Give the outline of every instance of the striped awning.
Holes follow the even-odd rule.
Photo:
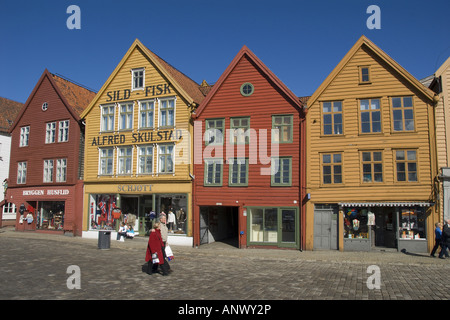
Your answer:
[[[435,204],[430,202],[410,201],[405,201],[403,202],[351,202],[339,203],[340,206],[345,207],[411,207],[415,206],[426,207],[432,206]]]

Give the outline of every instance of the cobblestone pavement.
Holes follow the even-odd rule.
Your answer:
[[[448,300],[450,296],[450,259],[431,258],[425,255],[410,255],[399,252],[350,252],[324,251],[304,252],[288,250],[248,249],[237,249],[218,243],[201,246],[197,248],[172,246],[175,258],[171,263],[172,272],[167,278],[159,274],[148,275],[142,271],[147,243],[147,239],[143,238],[119,242],[112,240],[110,250],[99,250],[97,240],[29,232],[17,232],[9,228],[2,228],[0,232],[0,299],[5,300],[86,300],[95,299],[158,300],[310,300]],[[369,289],[368,280],[374,272],[368,272],[368,266],[376,265],[380,272],[380,288]],[[68,278],[75,274],[69,266],[78,266],[80,273],[80,288],[68,289]]]

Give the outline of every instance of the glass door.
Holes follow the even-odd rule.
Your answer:
[[[298,247],[298,217],[296,208],[281,208],[279,217],[280,221],[279,225],[280,227],[280,240],[279,247]]]

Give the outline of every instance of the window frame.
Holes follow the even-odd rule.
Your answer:
[[[281,114],[277,115],[272,115],[272,142],[275,143],[293,143],[293,136],[294,118],[293,114]],[[291,137],[287,140],[281,139],[279,138],[283,137],[282,130],[278,128],[279,131],[278,136],[278,140],[275,139],[275,135],[273,129],[278,129],[275,126],[275,121],[276,117],[281,117],[282,119],[282,123],[283,124],[277,125],[283,127],[281,128],[288,127],[289,133],[289,137]],[[284,124],[284,118],[290,118],[290,124],[288,125]]]
[[[232,187],[237,187],[248,186],[249,174],[249,159],[240,157],[241,158],[231,158],[228,160],[229,172],[229,176],[228,185]],[[237,163],[237,176],[238,182],[234,183],[233,182],[233,175],[234,171],[233,171],[235,163],[233,162],[237,161],[241,161],[243,160],[244,161],[245,169],[245,180],[243,183],[241,180],[241,168],[242,163]]]
[[[344,184],[343,165],[343,152],[322,152],[324,153],[320,153],[320,157],[321,179],[321,185],[324,186],[333,186],[342,185]],[[325,176],[324,169],[325,165],[330,167],[330,173],[329,175],[331,179],[329,184],[324,181],[325,180]],[[341,171],[340,175],[341,177],[341,182],[335,182],[335,176],[336,176],[334,168],[338,166],[339,166]],[[330,157],[330,163],[328,163],[324,162],[324,156],[326,156],[327,155],[331,156]],[[340,162],[335,162],[335,156],[336,156],[339,155],[340,157]]]
[[[133,164],[134,146],[128,145],[123,145],[125,146],[121,146],[117,147],[117,170],[116,175],[119,176],[131,176],[133,173]],[[129,172],[127,172],[126,173],[128,164],[129,164],[130,168],[129,167]],[[128,152],[130,149],[132,153],[128,154]],[[121,152],[124,151],[123,155]]]
[[[223,178],[224,162],[222,158],[207,158],[205,159],[204,160],[204,179],[203,184],[205,187],[209,187],[222,186],[223,184]],[[208,162],[212,162],[213,166],[212,177],[213,179],[211,183],[208,183],[209,164],[211,164]],[[219,182],[217,182],[215,178],[217,174],[216,169],[217,169],[216,165],[220,163],[220,169]]]
[[[271,160],[271,187],[288,187],[292,186],[292,156],[280,156],[278,157],[272,157]],[[281,162],[281,160],[287,160],[285,159],[289,160],[289,181],[287,182],[282,182],[285,174],[282,174],[283,170],[281,164],[277,173],[274,173],[274,160]],[[281,182],[275,182],[275,177],[279,172],[280,174],[280,180]]]
[[[395,165],[395,182],[400,183],[418,183],[419,181],[419,169],[418,150],[416,149],[411,149],[405,148],[407,149],[397,149],[393,150],[394,152],[394,157],[393,157]],[[398,164],[400,163],[404,163],[405,165],[405,170],[404,172],[405,176],[405,180],[399,180],[398,177],[399,172],[398,169]],[[416,170],[414,171],[416,176],[416,180],[409,180],[409,174],[410,172],[408,163],[415,163]],[[404,160],[398,160],[397,157],[397,152],[401,152],[403,151],[404,153]],[[414,152],[415,154],[415,160],[408,160],[408,152]]]
[[[101,123],[100,124],[100,128],[101,132],[114,132],[115,130],[115,121],[116,105],[114,104],[107,104],[103,105],[100,105],[100,119]],[[112,127],[111,129],[107,128],[105,128],[105,117],[107,120],[107,125]],[[105,114],[104,111],[107,107],[108,111],[112,110],[112,112],[107,112],[109,113]],[[111,116],[112,113],[112,118]]]
[[[321,117],[322,121],[321,130],[322,136],[343,136],[344,134],[344,127],[343,104],[343,100],[335,100],[331,101],[322,101],[321,104]],[[341,118],[341,131],[343,132],[337,133],[335,131],[335,115],[338,115],[336,114],[340,114]],[[330,115],[331,117],[331,133],[325,133],[325,115]],[[324,109],[324,104],[327,104],[325,103],[330,103],[331,108],[331,112],[325,112]],[[342,110],[334,112],[335,103],[340,103],[340,107],[341,109]]]
[[[409,133],[414,132],[416,131],[415,110],[414,105],[415,105],[413,96],[405,95],[407,96],[391,96],[390,98],[390,102],[392,113],[391,112],[392,120],[392,130],[390,130],[394,133],[400,133],[405,132]],[[413,125],[413,129],[407,130],[406,131],[406,126],[405,111],[409,111],[407,110],[411,110],[412,114],[412,119],[407,120],[412,121]],[[401,111],[401,113],[402,119],[401,117],[402,129],[400,130],[396,130],[395,124],[400,120],[395,120],[395,111],[399,111],[397,110]],[[410,98],[411,100],[411,106],[409,107],[405,107],[404,104],[404,99],[406,98]],[[394,99],[400,99],[401,103],[401,107],[394,107]]]
[[[58,143],[62,143],[70,141],[69,140],[69,136],[70,120],[62,120],[58,122]],[[66,125],[67,123],[67,127]],[[64,137],[64,141],[63,139]]]
[[[139,68],[131,69],[131,91],[142,90],[144,90],[145,86],[145,69],[146,68],[143,67]],[[142,72],[142,86],[135,86],[135,78],[139,78],[137,77],[135,77],[135,73],[139,73],[137,72]]]
[[[54,160],[52,159],[45,159],[43,165],[43,183],[53,183]]]
[[[45,144],[51,144],[56,143],[56,121],[51,121],[53,122],[47,122],[46,125]],[[50,124],[50,129],[49,127]],[[52,140],[54,141],[51,141]]]
[[[99,152],[99,156],[98,173],[99,176],[113,176],[114,174],[114,162],[115,148],[113,147],[104,147],[102,148],[98,148]],[[102,154],[103,151],[112,151],[112,155],[107,155],[103,157]],[[103,172],[102,160],[106,160],[105,172]],[[109,168],[108,161],[108,160],[111,160],[111,169],[109,173],[108,166]]]
[[[359,121],[360,125],[359,126],[359,133],[362,135],[375,134],[379,134],[383,133],[383,129],[381,103],[381,99],[379,98],[366,98],[362,99],[358,99],[359,105],[358,103]],[[369,122],[364,122],[369,124],[370,128],[371,129],[367,132],[363,132],[363,117],[363,113],[368,113],[369,115]],[[373,130],[374,126],[374,123],[378,122],[373,120],[373,115],[375,112],[379,112],[379,117],[380,131],[375,131]],[[361,106],[362,101],[368,101],[369,110],[362,110],[361,108],[362,104]],[[378,101],[378,109],[372,109],[372,101]]]
[[[177,98],[175,97],[165,97],[163,98],[158,98],[158,129],[160,129],[175,128],[176,122],[176,106]],[[169,125],[166,123],[166,125],[162,125],[162,118],[163,120],[162,111],[165,110],[170,110],[173,109],[173,124]],[[173,99],[173,108],[164,107],[164,109],[162,106],[163,102],[167,102],[172,101]],[[168,112],[166,112],[166,117],[165,115],[166,121],[170,118],[168,118]]]
[[[30,126],[24,126],[20,128],[20,134],[19,143],[19,147],[25,147],[29,146],[30,130]]]
[[[137,175],[149,175],[154,173],[154,151],[155,147],[151,144],[146,144],[148,145],[140,145],[138,146],[137,155]],[[143,158],[145,159],[145,163],[144,167],[147,168],[147,159],[151,156],[151,163],[150,172],[147,172],[145,169],[142,173],[141,168],[141,159]],[[146,153],[149,147],[150,149],[151,147],[151,155]],[[145,149],[145,154],[143,155],[141,154],[141,150],[142,150]]]
[[[56,176],[55,178],[56,182],[67,182],[67,158],[61,158],[56,160]],[[62,162],[65,161],[64,165],[63,166]]]
[[[132,101],[125,101],[127,102],[122,102],[118,103],[118,130],[121,131],[129,131],[133,129],[134,123],[134,102]],[[126,108],[124,112],[123,113],[122,108]],[[131,111],[128,110],[131,105]],[[123,123],[123,122],[125,122],[125,127]]]
[[[138,101],[139,109],[139,123],[138,128],[141,129],[154,129],[155,127],[155,104],[156,100],[154,99],[148,99],[150,100],[146,100]],[[143,104],[147,104],[147,107],[150,104],[151,102],[152,107],[150,112],[149,109],[142,110],[142,108]],[[143,120],[142,114],[145,113],[146,115],[146,125],[142,127],[142,118]],[[150,117],[148,116],[151,111],[151,126],[148,126],[148,124]]]
[[[173,143],[166,143],[162,144],[158,144],[157,147],[157,155],[158,167],[157,165],[158,174],[175,174],[175,144]],[[172,166],[172,170],[170,171],[161,171],[161,158],[162,154],[164,157],[164,165],[167,169],[168,165],[167,159],[169,155],[171,158]],[[168,147],[171,146],[172,148],[172,152],[170,153],[164,152],[166,153],[161,153],[161,148],[164,147]]]
[[[230,117],[230,144],[235,145],[245,145],[250,144],[250,123],[251,117],[249,116],[240,116],[238,117]],[[243,131],[244,141],[239,141],[240,134],[236,135],[236,131],[240,132],[241,128]],[[242,126],[241,121],[246,119],[248,123],[246,127]],[[237,126],[234,125],[234,120],[239,120],[239,125]],[[234,138],[236,138],[236,142],[235,140]]]
[[[371,78],[371,73],[370,66],[359,66],[359,84],[370,84],[372,83]],[[367,69],[367,80],[364,80],[364,76],[363,71],[365,69]]]
[[[383,151],[381,150],[360,150],[360,154],[361,174],[361,184],[378,184],[383,183],[385,182],[384,171],[384,158]],[[370,165],[371,170],[370,173],[371,178],[370,181],[366,181],[365,176],[364,165]],[[375,172],[375,165],[378,165],[376,164],[381,164],[381,181],[376,181],[375,176],[376,174],[380,174],[380,172]],[[364,153],[370,153],[370,160],[368,161],[364,161]],[[374,160],[374,154],[376,153],[380,153],[380,156],[381,160],[377,161],[378,160]]]
[[[17,178],[16,180],[17,184],[26,184],[27,174],[27,161],[19,161],[17,167]],[[19,180],[20,177],[20,182]]]
[[[205,146],[210,145],[222,145],[224,144],[225,134],[225,118],[212,118],[208,119],[205,119]],[[210,138],[214,137],[216,138],[217,136],[216,134],[218,130],[222,134],[221,138],[221,141],[217,142],[216,143],[217,139],[215,139],[214,138],[214,142],[209,142]],[[220,128],[216,126],[217,121],[222,121],[222,127],[220,127]],[[209,128],[209,124],[211,123],[214,122],[214,128]]]

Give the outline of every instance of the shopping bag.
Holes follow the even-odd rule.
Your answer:
[[[166,245],[165,250],[166,256],[168,259],[170,261],[174,259],[173,253],[169,245]]]
[[[152,263],[155,264],[159,264],[159,261],[157,253],[153,253],[155,254],[152,254]]]

